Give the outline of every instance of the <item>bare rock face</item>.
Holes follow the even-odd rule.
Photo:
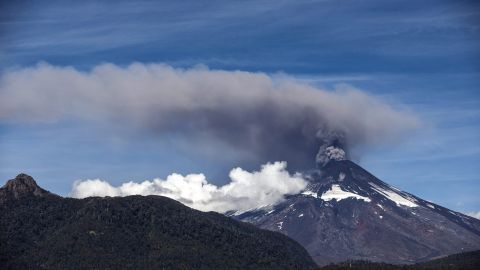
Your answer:
[[[9,200],[19,199],[25,197],[31,196],[40,197],[53,196],[57,196],[45,190],[38,186],[34,179],[30,176],[24,173],[17,175],[14,179],[8,180],[6,184],[0,189],[0,203]]]
[[[480,220],[453,211],[400,190],[380,180],[350,160],[331,159],[325,164],[321,164],[320,169],[304,173],[304,177],[309,181],[309,185],[301,194],[290,196],[282,203],[268,206],[242,213],[232,214],[239,220],[249,222],[261,228],[283,233],[294,239],[304,246],[316,262],[321,265],[349,260],[366,260],[399,264],[407,264],[425,261],[438,257],[461,252],[480,249]]]

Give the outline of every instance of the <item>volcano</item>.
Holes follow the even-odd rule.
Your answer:
[[[239,220],[248,222],[264,229],[280,232],[296,240],[305,247],[317,264],[324,265],[349,260],[366,260],[398,264],[407,264],[425,261],[450,254],[480,249],[480,220],[453,211],[400,190],[380,180],[353,162],[347,159],[341,149],[330,148],[326,152],[328,159],[320,159],[319,168],[302,174],[309,183],[306,189],[300,194],[289,196],[279,204],[266,206],[241,213],[229,214]]]

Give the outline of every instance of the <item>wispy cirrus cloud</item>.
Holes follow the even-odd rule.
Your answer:
[[[340,8],[334,1],[283,1],[279,2],[259,1],[200,3],[196,1],[171,2],[167,1],[85,1],[63,5],[61,0],[45,3],[10,1],[12,9],[3,9],[6,16],[0,16],[0,27],[6,30],[1,43],[6,54],[1,64],[25,65],[44,60],[51,62],[91,66],[102,61],[125,63],[136,61],[155,61],[192,64],[202,63],[223,68],[231,68],[298,71],[318,71],[348,74],[363,72],[409,73],[428,70],[451,71],[447,63],[468,64],[470,55],[476,52],[478,37],[473,21],[478,17],[477,4],[470,1],[462,2],[441,1],[436,3],[412,1],[387,4],[381,1],[352,2]],[[404,10],[406,6],[414,6],[416,11]],[[419,57],[427,61],[411,61]]]

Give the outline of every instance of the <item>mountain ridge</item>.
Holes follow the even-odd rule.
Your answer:
[[[202,212],[189,208],[174,200],[160,196],[92,197],[82,199],[64,198],[50,193],[42,189],[23,174],[1,187],[0,214],[0,265],[2,269],[308,269],[316,266],[305,249],[293,240],[281,234],[257,228],[250,224],[239,222],[215,212]]]

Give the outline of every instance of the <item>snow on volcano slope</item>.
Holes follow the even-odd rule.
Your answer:
[[[323,193],[320,198],[325,201],[335,200],[337,201],[341,201],[342,199],[353,198],[366,201],[367,202],[371,202],[370,198],[361,196],[357,194],[351,192],[345,191],[341,189],[340,185],[336,184],[335,184],[330,187],[332,188],[328,190]]]

